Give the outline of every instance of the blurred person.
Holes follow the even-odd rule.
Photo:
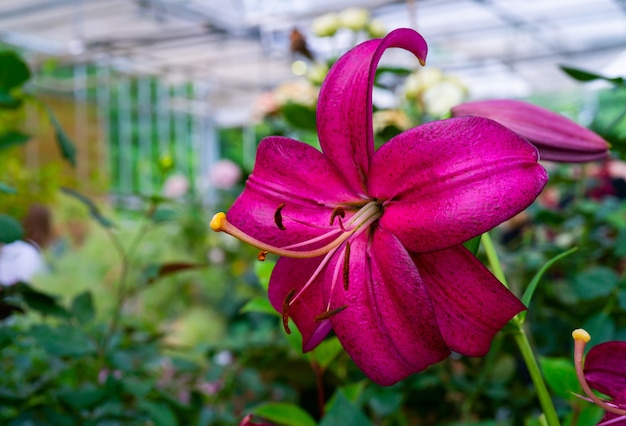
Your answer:
[[[53,237],[51,212],[46,206],[39,204],[32,204],[22,222],[24,230],[24,239],[7,244],[0,245],[0,286],[10,286],[20,282],[30,282],[35,275],[46,270],[46,264],[42,253],[43,249],[49,245]]]

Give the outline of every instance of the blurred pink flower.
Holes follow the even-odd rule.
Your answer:
[[[165,182],[163,188],[163,195],[169,198],[177,198],[182,196],[186,194],[189,188],[189,181],[184,175],[180,174],[175,174],[168,177]]]
[[[209,171],[209,178],[214,187],[225,190],[233,188],[238,183],[242,176],[242,172],[239,166],[231,160],[225,159],[221,159],[213,164]]]

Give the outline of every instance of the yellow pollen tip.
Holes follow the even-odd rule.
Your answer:
[[[215,214],[210,222],[210,226],[213,231],[218,232],[223,230],[224,225],[226,221],[226,216],[224,212],[220,212]]]
[[[585,343],[589,342],[591,339],[591,337],[589,333],[583,329],[577,329],[572,332],[572,336],[575,341],[582,341]]]

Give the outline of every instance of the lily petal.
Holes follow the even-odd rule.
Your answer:
[[[303,336],[303,353],[312,350],[324,339],[332,327],[329,320],[319,322],[315,321],[315,317],[324,311],[323,288],[324,282],[320,276],[298,297],[294,301],[289,310],[289,314]],[[318,267],[324,256],[315,258],[303,259],[296,259],[281,257],[278,261],[272,273],[268,290],[269,301],[278,312],[282,312],[284,302],[289,292],[294,289],[299,292]]]
[[[372,158],[369,184],[371,196],[384,201],[385,211],[380,224],[392,232],[409,251],[428,252],[455,246],[490,229],[518,213],[532,203],[547,182],[547,173],[537,162],[537,151],[530,143],[505,127],[491,120],[477,117],[464,117],[428,123],[402,133],[383,145]]]
[[[280,137],[270,137],[262,140],[258,148],[255,167],[246,184],[246,188],[229,210],[227,216],[229,221],[246,233],[266,243],[281,247],[313,238],[338,227],[330,227],[330,220],[333,209],[340,203],[346,203],[362,201],[349,187],[337,170],[319,151],[308,145],[291,139]],[[281,213],[284,230],[280,229],[276,222],[276,211],[284,204]]]
[[[411,254],[430,296],[439,328],[448,347],[453,351],[469,356],[483,356],[488,352],[494,335],[511,319],[518,313],[526,309],[524,305],[490,273],[480,261],[461,245],[446,250],[421,254]]]
[[[591,387],[615,399],[620,392],[626,391],[626,342],[618,341],[611,341],[596,345],[590,349],[585,359],[584,374]]]
[[[366,178],[369,167],[369,160],[374,150],[372,118],[372,92],[376,67],[383,53],[387,48],[396,47],[402,48],[414,53],[423,65],[427,52],[427,44],[421,35],[411,29],[398,29],[388,34],[385,38],[368,41],[357,46],[341,57],[330,70],[320,89],[317,111],[318,133],[322,151],[344,174],[346,179],[354,190],[360,193],[365,192]]]
[[[447,357],[449,352],[439,332],[427,291],[411,258],[398,240],[390,233],[384,230],[376,230],[371,238],[364,233],[352,241],[349,271],[351,284],[347,291],[342,287],[334,289],[331,298],[331,307],[347,306],[345,310],[331,317],[334,331],[345,349],[356,364],[367,376],[380,385],[390,385]],[[333,268],[329,267],[326,273],[331,273]]]
[[[457,117],[471,115],[493,119],[529,140],[539,149],[541,159],[563,162],[584,162],[603,159],[607,158],[609,145],[605,140],[592,131],[559,114],[532,104],[516,100],[491,100],[463,103],[452,108],[452,115]]]

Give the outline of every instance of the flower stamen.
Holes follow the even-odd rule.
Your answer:
[[[261,250],[257,255],[257,259],[262,262],[266,260],[266,257],[268,253],[269,252],[265,250]]]
[[[286,228],[283,223],[282,219],[281,210],[285,207],[285,203],[281,203],[283,204],[280,204],[275,212],[274,216],[274,220],[277,227],[281,230],[286,230]]]
[[[289,318],[290,304],[296,292],[295,288],[289,291],[283,301],[281,310],[282,322],[284,329],[287,334],[292,334],[289,326]]]
[[[328,310],[314,317],[315,322],[320,322],[329,318],[341,312],[347,308],[347,305],[344,305],[332,310]]]
[[[577,376],[581,386],[591,401],[606,411],[622,416],[626,416],[626,410],[617,407],[607,401],[600,398],[592,391],[585,377],[583,369],[583,360],[585,345],[590,341],[591,337],[584,329],[576,329],[571,333],[575,343],[574,352],[574,362]]]

